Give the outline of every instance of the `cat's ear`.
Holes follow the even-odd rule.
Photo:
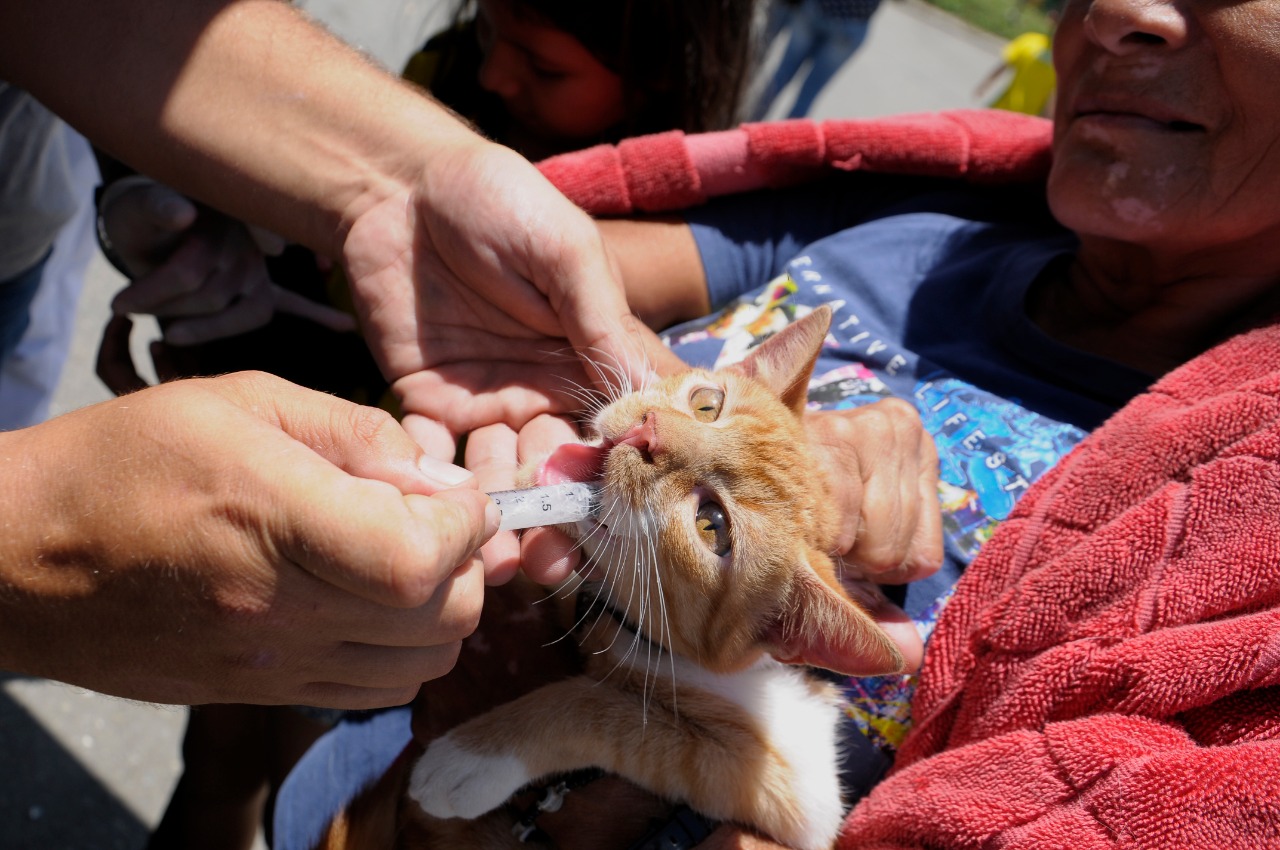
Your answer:
[[[905,664],[901,651],[874,619],[844,593],[828,584],[812,569],[797,570],[782,607],[774,616],[765,633],[765,642],[769,652],[780,662],[820,667],[847,675],[864,676],[903,672]]]
[[[832,311],[828,305],[822,305],[803,318],[791,324],[768,339],[749,354],[737,367],[742,372],[768,385],[782,400],[785,405],[799,415],[805,407],[809,379],[830,327]]]

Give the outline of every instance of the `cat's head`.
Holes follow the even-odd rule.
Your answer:
[[[719,672],[740,669],[767,652],[782,661],[811,664],[854,675],[901,671],[904,662],[896,646],[840,586],[830,556],[836,518],[802,425],[808,380],[830,325],[831,310],[823,307],[768,339],[741,363],[714,372],[698,369],[668,377],[610,403],[593,420],[600,441],[593,447],[563,447],[542,464],[537,474],[541,483],[600,475],[604,484],[598,521],[581,522],[573,529],[611,606],[650,639]]]

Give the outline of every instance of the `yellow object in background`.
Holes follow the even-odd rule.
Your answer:
[[[1051,37],[1042,33],[1030,32],[1016,37],[1007,44],[1002,53],[1005,66],[1013,72],[1013,76],[1005,90],[990,106],[1011,111],[1035,115],[1044,114],[1056,84],[1056,78],[1052,63]]]

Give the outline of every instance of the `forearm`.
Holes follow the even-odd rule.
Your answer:
[[[650,327],[659,330],[676,323],[706,315],[711,310],[706,279],[698,249],[687,224],[675,218],[644,220],[601,220],[599,225],[608,246],[619,267],[629,307]]]
[[[0,13],[0,75],[30,90],[112,155],[234,215],[262,225],[333,256],[352,219],[420,176],[429,156],[443,155],[451,146],[477,144],[478,138],[440,106],[399,81],[305,19],[298,11],[276,0],[185,0],[181,3],[146,0],[24,2],[4,0]]]
[[[52,650],[59,639],[74,630],[78,602],[92,595],[94,582],[100,577],[87,554],[96,541],[77,529],[65,509],[76,486],[91,488],[97,484],[82,480],[76,483],[74,448],[58,444],[57,434],[69,431],[70,418],[61,418],[42,425],[0,434],[0,515],[5,519],[0,534],[0,669],[24,674],[72,679],[85,674],[76,655],[64,655]]]

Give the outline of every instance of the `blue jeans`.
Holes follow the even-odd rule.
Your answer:
[[[48,252],[44,257],[33,266],[15,277],[5,281],[0,281],[0,362],[10,357],[13,353],[30,323],[30,307],[40,285],[49,256]]]
[[[308,850],[315,846],[333,816],[354,798],[364,788],[382,776],[412,739],[410,705],[372,713],[350,713],[314,744],[293,768],[281,786],[274,808],[272,850]]]
[[[787,118],[802,118],[807,115],[820,92],[864,42],[869,28],[869,19],[831,19],[824,17],[815,0],[806,0],[798,6],[788,7],[775,3],[768,27],[768,33],[779,34],[784,27],[788,33],[787,46],[770,82],[761,95],[752,116],[753,120],[762,120],[773,102],[808,61],[808,66],[800,89]]]

